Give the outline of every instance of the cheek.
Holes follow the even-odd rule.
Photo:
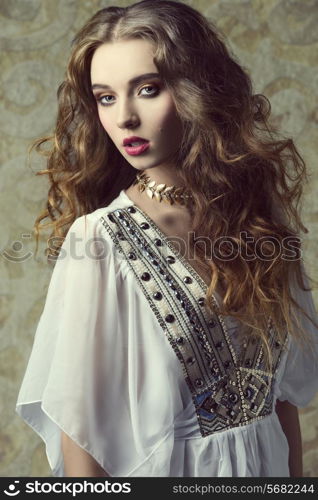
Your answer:
[[[171,101],[160,107],[158,110],[157,117],[157,123],[159,130],[163,132],[165,131],[170,132],[174,130],[179,128],[180,120],[176,112],[174,103]]]
[[[181,121],[173,106],[169,111],[161,115],[157,123],[159,132],[162,139],[167,143],[171,143],[175,144],[175,143],[180,141],[182,134],[182,128]]]
[[[111,123],[109,119],[110,118],[105,116],[107,115],[101,111],[103,110],[99,109],[98,112],[98,117],[100,122],[102,126],[105,130],[106,132],[111,133]]]

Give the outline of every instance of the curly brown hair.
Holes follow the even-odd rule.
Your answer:
[[[155,50],[154,62],[165,84],[170,91],[184,128],[182,144],[176,159],[176,166],[185,185],[191,189],[194,201],[192,210],[194,234],[201,236],[193,242],[196,257],[204,270],[210,273],[211,281],[207,295],[207,303],[213,309],[212,295],[219,283],[224,291],[223,303],[218,310],[219,314],[230,315],[242,322],[244,334],[255,335],[263,341],[266,361],[270,361],[268,324],[270,320],[279,341],[283,344],[287,330],[302,345],[310,343],[310,337],[300,325],[298,310],[314,322],[298,304],[292,293],[291,282],[296,276],[299,287],[306,290],[301,259],[300,231],[308,232],[301,221],[299,206],[304,183],[308,178],[305,165],[292,139],[279,136],[278,131],[269,125],[270,104],[265,96],[253,93],[250,77],[226,47],[224,37],[209,20],[188,5],[174,1],[145,0],[125,7],[107,7],[97,12],[78,33],[74,39],[65,79],[58,89],[58,112],[54,136],[38,138],[31,148],[47,156],[47,168],[36,174],[49,176],[50,185],[46,209],[36,219],[34,227],[38,246],[39,231],[47,227],[54,227],[51,236],[63,238],[76,218],[108,204],[134,181],[136,171],[119,153],[100,123],[90,81],[90,66],[93,53],[103,43],[141,38],[152,42]],[[220,242],[208,260],[201,237],[208,237]],[[282,249],[290,240],[293,244],[292,258],[282,258]],[[255,244],[251,242],[262,241],[262,253],[271,258],[260,258]],[[224,253],[233,251],[234,246],[238,251],[235,258],[228,259]],[[51,144],[51,148],[43,150],[43,144]],[[40,224],[47,217],[49,222]]]

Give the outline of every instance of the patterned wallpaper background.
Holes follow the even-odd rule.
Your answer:
[[[43,252],[45,245],[43,237],[38,258],[34,258],[35,242],[32,231],[34,219],[43,206],[47,191],[46,182],[33,174],[44,162],[33,156],[31,169],[27,164],[27,149],[32,139],[50,132],[54,124],[56,109],[56,90],[63,77],[71,39],[84,22],[97,10],[108,5],[125,6],[134,2],[109,0],[0,0],[1,89],[0,94],[1,186],[0,208],[1,286],[0,319],[2,330],[0,342],[0,476],[51,476],[46,458],[44,446],[40,438],[15,415],[15,404],[18,391],[30,352],[37,323],[43,308],[52,269],[48,267]],[[274,121],[285,134],[293,137],[308,165],[311,176],[305,193],[303,205],[303,221],[309,232],[303,242],[305,263],[310,274],[317,279],[318,168],[317,164],[318,152],[317,128],[318,118],[318,0],[187,0],[186,2],[204,13],[227,35],[229,44],[253,78],[255,91],[265,94],[271,101]],[[300,410],[303,442],[305,476],[318,476],[318,396],[306,409]],[[316,307],[318,303],[318,293],[313,291]]]

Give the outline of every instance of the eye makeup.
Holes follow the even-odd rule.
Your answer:
[[[155,90],[151,93],[142,94],[143,97],[150,98],[154,97],[158,95],[160,91],[160,88],[158,84],[154,83],[150,83],[148,84],[143,86],[139,89],[138,94],[142,91],[142,90],[151,88]],[[109,97],[114,97],[110,94],[101,94],[97,93],[95,94],[94,95],[96,100],[98,104],[100,104],[103,106],[108,106],[112,104],[114,102],[107,101],[102,103],[102,99]]]

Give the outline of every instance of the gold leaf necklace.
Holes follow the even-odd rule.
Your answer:
[[[164,201],[172,205],[175,203],[182,205],[187,205],[191,202],[193,197],[190,192],[186,188],[173,186],[166,186],[166,184],[160,184],[156,185],[156,182],[151,180],[145,173],[138,173],[134,182],[133,181],[133,185],[138,185],[138,188],[141,193],[144,191],[150,199],[155,199],[159,202]]]

